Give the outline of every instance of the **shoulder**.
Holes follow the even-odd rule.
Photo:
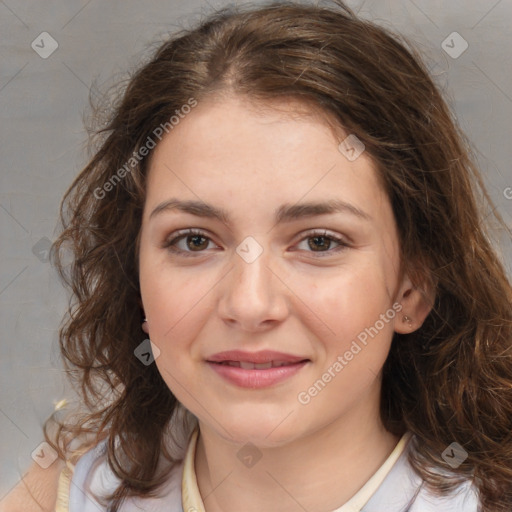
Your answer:
[[[470,481],[466,481],[458,487],[449,495],[440,497],[428,491],[425,486],[422,486],[409,512],[437,512],[445,510],[449,510],[452,512],[478,512],[479,508],[479,502],[477,490],[475,486]]]
[[[5,498],[0,501],[0,512],[29,512],[54,511],[57,499],[59,478],[62,471],[66,466],[65,462],[61,459],[58,459],[46,469],[44,469],[34,462],[17,485],[11,490]]]
[[[115,491],[121,482],[111,469],[107,459],[107,441],[103,441],[83,455],[78,461],[75,466],[71,482],[69,496],[69,512],[96,512],[103,509],[102,498]],[[124,502],[121,508],[122,512],[127,512],[144,510],[150,512],[182,512],[181,501],[181,483],[183,468],[183,461],[174,464],[167,481],[158,492],[156,497],[139,498],[131,497]]]
[[[395,463],[381,485],[363,508],[361,512],[381,512],[385,510],[389,512],[405,511],[410,512],[479,512],[479,502],[477,488],[468,479],[458,486],[452,493],[442,496],[438,495],[429,488],[421,477],[415,472],[408,459],[408,452],[411,448],[410,443]]]
[[[80,440],[76,438],[69,444],[66,459],[58,458],[45,469],[34,461],[28,469],[18,483],[0,502],[0,512],[28,512],[67,511],[71,482],[76,461],[80,461],[87,455],[95,452],[91,447],[92,443],[84,439]]]

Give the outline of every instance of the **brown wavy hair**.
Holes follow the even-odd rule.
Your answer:
[[[168,388],[154,364],[146,367],[133,354],[145,336],[141,330],[141,301],[138,274],[138,247],[150,151],[113,188],[104,185],[136,154],[159,125],[166,122],[192,98],[199,102],[216,94],[235,94],[262,102],[294,98],[319,111],[365,143],[367,153],[377,167],[397,220],[402,268],[420,290],[431,286],[435,293],[434,307],[420,329],[408,335],[395,334],[383,371],[381,417],[386,428],[398,436],[409,430],[415,435],[409,461],[434,492],[445,494],[469,478],[478,488],[483,512],[509,512],[512,498],[512,287],[491,235],[491,219],[512,235],[487,193],[470,147],[416,49],[404,38],[360,18],[338,0],[328,7],[282,1],[244,8],[229,7],[214,13],[194,27],[171,35],[116,91],[117,99],[105,120],[91,135],[92,158],[67,190],[59,210],[63,230],[51,249],[52,261],[73,296],[59,335],[64,365],[81,397],[82,414],[60,418],[57,412],[45,422],[45,436],[62,457],[69,457],[70,438],[85,439],[80,452],[106,438],[109,464],[122,483],[110,499],[109,510],[115,512],[127,495],[153,496],[177,459],[169,450],[169,437],[183,447],[194,421]],[[455,440],[469,455],[457,469],[448,468],[440,454]],[[163,470],[157,465],[161,456],[169,462]],[[59,426],[51,435],[50,426]]]

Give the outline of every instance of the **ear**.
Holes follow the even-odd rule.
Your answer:
[[[435,296],[435,291],[432,287],[422,286],[418,287],[414,286],[407,275],[403,279],[397,297],[397,301],[402,305],[402,309],[396,318],[394,328],[395,332],[402,334],[407,334],[415,331],[419,329],[430,312],[434,304]]]
[[[149,334],[148,324],[147,320],[144,320],[143,319],[142,323],[141,327],[144,333]],[[142,299],[140,293],[139,294],[138,303],[139,303],[141,310],[142,317],[145,319],[145,314]]]

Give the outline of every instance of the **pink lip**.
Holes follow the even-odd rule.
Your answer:
[[[207,361],[210,367],[221,376],[230,382],[241,387],[254,389],[268,387],[278,383],[289,378],[295,374],[310,361],[305,360],[284,366],[265,369],[246,369],[225,365],[211,361]]]
[[[249,352],[237,350],[231,350],[218,353],[208,357],[206,361],[219,363],[225,361],[238,361],[249,362],[259,364],[274,361],[281,361],[289,363],[298,363],[309,358],[302,356],[297,356],[280,352],[268,350],[265,350],[257,352]]]

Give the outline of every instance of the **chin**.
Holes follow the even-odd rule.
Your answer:
[[[234,420],[227,423],[221,422],[225,429],[219,428],[215,424],[215,430],[228,441],[241,445],[251,443],[262,448],[270,448],[284,445],[296,439],[300,434],[297,430],[296,421],[289,421],[283,419],[287,416],[282,416],[277,420],[267,419],[263,419],[261,414],[253,416],[248,414],[242,422]]]

